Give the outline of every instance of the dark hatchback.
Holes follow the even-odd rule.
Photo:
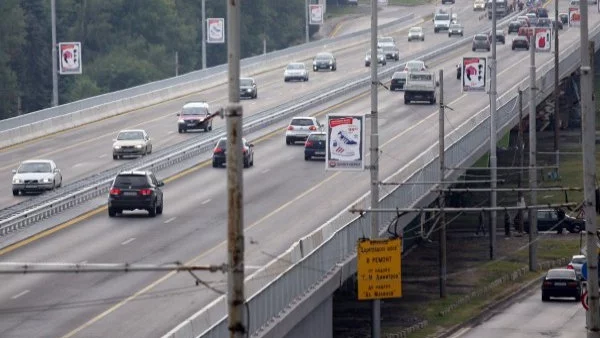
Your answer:
[[[223,136],[217,143],[213,151],[212,162],[212,166],[216,168],[226,164],[226,160],[227,138]],[[244,169],[254,165],[254,145],[247,142],[246,139],[242,138],[243,154],[243,163]]]
[[[327,70],[336,71],[337,69],[337,63],[335,58],[332,53],[324,52],[322,53],[318,53],[313,60],[313,71],[316,72],[320,70]]]
[[[119,173],[114,180],[109,192],[108,205],[108,213],[110,217],[114,217],[118,213],[122,213],[123,210],[147,210],[150,217],[154,217],[158,214],[162,214],[164,202],[163,199],[163,193],[160,188],[165,184],[161,181],[157,180],[153,173],[146,171],[130,171]]]
[[[566,297],[573,298],[577,301],[580,301],[582,288],[580,279],[576,276],[576,272],[570,269],[561,268],[557,269],[552,269],[548,271],[542,282],[542,301],[549,301],[551,297]]]
[[[518,33],[519,29],[522,25],[522,22],[520,21],[511,21],[508,26],[508,34],[514,33],[512,32]]]
[[[240,81],[240,96],[241,98],[245,98],[256,99],[258,94],[257,91],[257,86],[255,80],[252,78],[241,78]]]
[[[310,160],[314,157],[325,157],[326,145],[326,132],[312,132],[308,137],[305,143],[304,156],[306,161]]]
[[[512,50],[520,49],[524,49],[529,50],[529,40],[524,36],[518,36],[514,38],[512,42]]]
[[[390,87],[390,90],[393,91],[400,90],[404,90],[404,87],[406,83],[407,75],[408,74],[405,70],[400,72],[395,72],[392,76]]]

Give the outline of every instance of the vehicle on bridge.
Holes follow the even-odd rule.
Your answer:
[[[464,29],[462,25],[457,23],[453,23],[455,24],[451,24],[448,31],[448,36],[451,37],[454,35],[457,35],[463,37],[464,35]]]
[[[549,270],[543,280],[541,290],[542,288],[542,301],[549,301],[551,297],[565,297],[574,298],[576,302],[581,300],[581,294],[582,290],[581,281],[577,276],[575,271],[571,269],[560,268],[558,269],[553,269]]]
[[[508,26],[508,34],[514,33],[518,33],[519,29],[523,26],[522,21],[516,20],[514,20],[510,22]]]
[[[498,19],[503,17],[507,15],[511,12],[509,8],[509,4],[507,0],[496,0],[496,18]],[[492,19],[492,0],[488,0],[486,4],[487,12],[488,19]]]
[[[427,71],[413,71],[408,73],[406,83],[404,89],[404,103],[409,104],[414,101],[425,101],[431,104],[435,104],[437,100],[437,88],[439,84],[436,80],[435,74]]]
[[[505,32],[501,29],[497,29],[496,32],[496,39],[497,43],[500,43],[505,44],[506,41],[505,36]],[[488,35],[488,39],[490,40],[490,44],[493,43],[492,38],[492,33],[491,31]]]
[[[393,73],[390,85],[390,91],[403,90],[405,85],[408,72],[404,71],[399,71]]]
[[[178,133],[184,133],[190,130],[197,130],[212,131],[212,121],[208,103],[203,101],[199,101],[197,102],[189,102],[184,105],[181,112],[177,113],[178,119]],[[240,86],[242,86],[243,81],[240,81]]]
[[[304,150],[304,159],[307,161],[311,160],[314,157],[324,158],[326,149],[326,132],[314,132],[309,135],[305,143]]]
[[[52,160],[47,160],[42,159],[38,160],[31,160],[23,161],[17,169],[12,170],[12,193],[14,197],[27,192],[40,192],[48,190],[54,190],[62,185],[62,174],[60,170]]]
[[[474,0],[473,6],[473,10],[476,11],[485,11],[486,7],[486,1],[484,0]]]
[[[527,37],[523,36],[517,36],[513,38],[511,48],[513,49],[511,50],[522,49],[529,50],[529,41]]]
[[[558,208],[554,209],[537,209],[537,225],[538,231],[555,231],[560,234],[565,229],[572,233],[578,233],[585,229],[585,220],[576,218],[568,215],[566,213],[563,209]],[[528,211],[523,212],[524,228],[525,232],[529,232],[529,226]],[[520,223],[519,214],[517,214],[514,219],[515,228],[517,229]]]
[[[227,137],[221,137],[213,150],[212,161],[212,166],[215,168],[220,167],[226,164]],[[254,144],[248,143],[246,139],[242,137],[243,164],[244,168],[248,168],[254,165]]]
[[[285,139],[286,145],[291,145],[299,141],[305,141],[311,133],[321,131],[323,131],[324,128],[315,117],[305,116],[306,117],[301,116],[299,117],[293,117],[288,126],[285,133]]]
[[[240,97],[242,98],[246,97],[252,99],[256,99],[257,97],[257,86],[256,81],[252,78],[247,77],[249,78],[241,78],[240,81]]]
[[[337,63],[335,58],[332,53],[326,52],[321,52],[316,55],[313,60],[312,66],[314,73],[322,69],[324,70],[337,71]]]
[[[164,207],[163,194],[161,188],[165,184],[161,181],[157,180],[153,173],[149,171],[126,171],[118,174],[115,178],[109,191],[108,204],[108,213],[109,217],[114,217],[125,210],[147,210],[150,218],[163,213],[163,205]]]
[[[383,49],[379,48],[377,50],[377,63],[382,65],[384,67],[387,63],[387,59]],[[366,52],[365,59],[365,67],[370,67],[372,58],[371,55],[371,50],[370,50]]]
[[[146,131],[141,129],[136,129],[134,130],[123,130],[119,132],[116,139],[113,139],[113,160],[124,158],[126,156],[144,156],[152,153],[152,141]]]
[[[434,26],[434,33],[437,33],[442,30],[448,30],[451,24],[451,19],[452,9],[450,9],[449,12],[445,10],[441,11],[438,12],[434,14],[433,22]]]
[[[304,63],[298,62],[293,62],[288,64],[284,70],[284,82],[288,82],[293,80],[302,81],[308,81],[309,77],[308,72]]]
[[[483,49],[489,52],[491,49],[491,45],[490,40],[486,34],[483,34],[479,33],[481,34],[477,34],[473,37],[472,44],[472,51],[476,52],[475,51]]]
[[[422,27],[412,27],[409,29],[408,36],[408,42],[410,42],[414,40],[420,41],[424,41],[424,33]]]

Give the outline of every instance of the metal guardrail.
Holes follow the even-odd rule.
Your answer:
[[[324,278],[330,270],[347,257],[350,250],[354,250],[356,239],[369,232],[370,223],[343,210],[339,214],[311,234],[295,244],[289,249],[270,263],[247,278],[245,282],[246,294],[252,295],[248,300],[250,319],[248,326],[249,332],[254,333],[277,316],[303,295],[312,289],[313,285]],[[221,296],[207,306],[163,336],[163,338],[223,338],[228,337],[226,314],[225,296]],[[342,237],[347,238],[343,247],[330,246],[324,249],[322,255],[317,255],[310,253],[324,246],[324,241],[343,230],[339,229],[348,229]],[[471,41],[472,36],[468,36],[438,50],[427,53],[422,59],[432,58],[446,53]],[[367,208],[366,193],[353,204]],[[499,27],[507,24],[516,14],[505,18],[499,23]],[[417,195],[411,194],[406,196],[407,201],[415,200]],[[419,189],[413,192],[418,194],[423,192],[422,185],[414,185]],[[291,284],[284,280],[284,276],[300,283]],[[386,69],[378,74],[384,73],[390,75],[396,70]],[[352,222],[365,222],[360,226],[354,227],[350,226]],[[370,84],[370,76],[363,80]],[[221,320],[210,326],[220,316]],[[272,280],[265,286],[266,279]],[[390,177],[387,181],[396,179]],[[427,153],[432,154],[433,150]]]
[[[208,151],[212,148],[219,138],[225,136],[225,130],[222,126],[209,135],[202,135],[157,151],[145,157],[85,178],[55,190],[11,206],[0,211],[0,237],[15,232],[70,208],[107,193],[112,180],[117,173],[124,170],[151,170],[156,172]],[[315,91],[295,100],[269,109],[249,117],[243,129],[245,135],[279,122],[284,119],[345,94],[370,85],[370,77],[361,75],[349,80],[345,80],[333,86],[333,90],[319,94],[320,91]],[[468,36],[451,43],[442,48],[432,47],[419,56],[409,56],[413,58],[427,60],[451,51],[469,42],[472,37]],[[378,73],[380,78],[390,77],[394,72],[403,69],[405,63],[397,63],[382,68]],[[410,60],[407,58],[402,61]]]
[[[227,72],[227,63],[209,68],[195,71],[169,78],[110,93],[100,95],[19,116],[0,120],[0,132],[44,120],[103,105],[117,101],[150,93],[159,90],[222,75]],[[241,60],[241,65],[243,72],[246,68],[260,64],[271,64],[273,60],[289,56],[313,48],[323,48],[328,45],[346,41],[352,41],[360,36],[370,34],[370,28],[330,39],[324,39],[290,47],[284,49],[250,57]],[[379,26],[379,29],[387,29],[406,22],[414,18],[414,14],[410,13],[400,18]]]

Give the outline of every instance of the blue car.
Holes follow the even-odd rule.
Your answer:
[[[308,137],[305,143],[304,156],[306,161],[310,160],[314,157],[320,157],[324,158],[326,149],[326,132],[312,132]]]

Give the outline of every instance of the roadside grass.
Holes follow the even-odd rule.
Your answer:
[[[390,5],[403,6],[416,6],[431,3],[434,1],[432,0],[388,0],[388,4]]]
[[[549,234],[540,234],[541,240],[538,241],[537,254],[538,260],[551,260],[563,257],[570,257],[579,253],[580,251],[580,241],[581,237],[575,235],[569,236],[573,238],[568,240],[553,238],[547,238],[551,236],[558,236],[554,233]],[[520,260],[525,262],[528,258],[528,249],[524,248],[523,250],[516,251],[511,258]]]
[[[365,9],[357,6],[344,6],[328,5],[327,8],[326,14],[326,18],[331,18],[344,16],[348,15],[359,14],[363,14],[365,13]]]

